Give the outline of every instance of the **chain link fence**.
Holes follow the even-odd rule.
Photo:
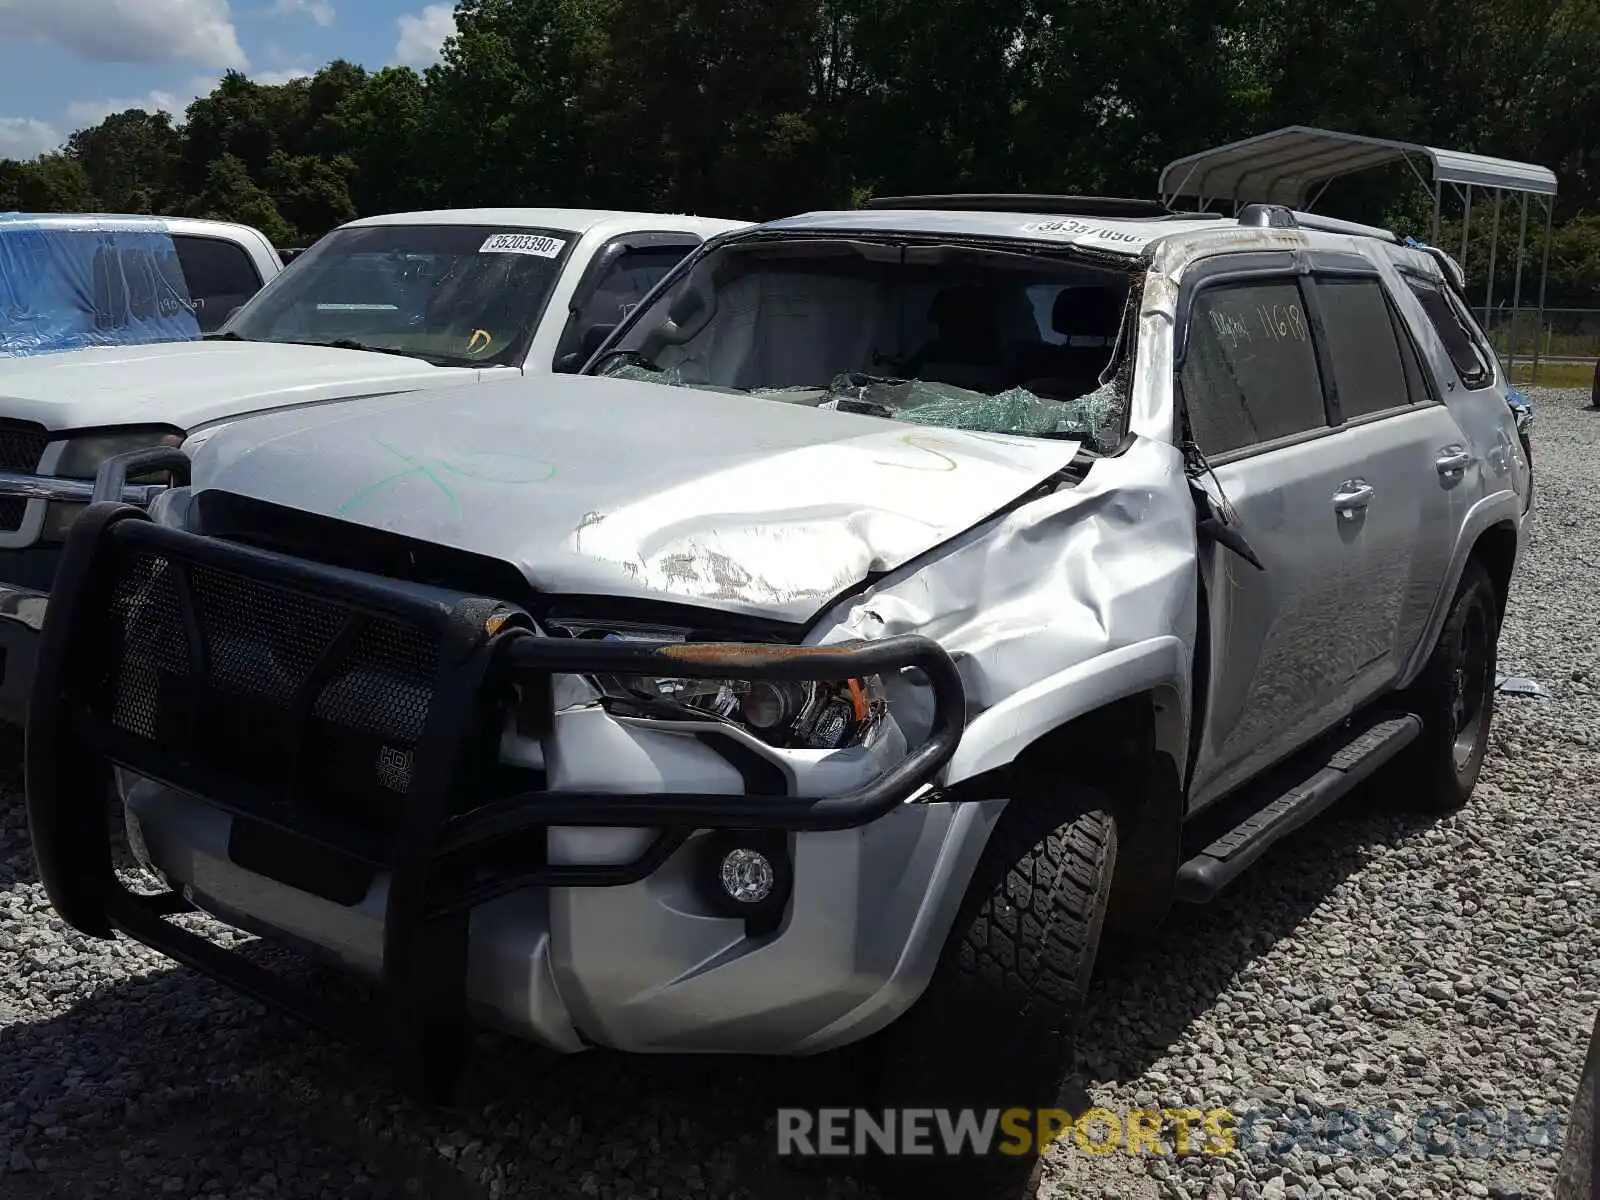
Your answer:
[[[1486,311],[1480,308],[1474,310],[1488,335],[1494,348],[1503,360],[1514,352],[1517,362],[1531,361],[1536,353],[1541,360],[1580,362],[1600,359],[1600,309],[1548,308],[1541,315],[1536,309],[1522,308],[1513,316],[1511,308],[1507,306]]]

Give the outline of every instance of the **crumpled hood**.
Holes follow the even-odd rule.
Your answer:
[[[665,599],[798,622],[871,573],[892,569],[973,526],[1068,464],[1078,443],[928,428],[749,397],[594,377],[543,375],[419,396],[282,412],[220,427],[191,439],[194,492],[217,489],[501,559],[519,568],[536,590]]]
[[[334,348],[262,342],[186,341],[135,346],[94,347],[37,356],[0,358],[0,417],[39,422],[52,431],[116,425],[163,424],[189,430],[217,420],[283,406],[470,382],[482,375],[478,368],[442,367],[402,356]]]

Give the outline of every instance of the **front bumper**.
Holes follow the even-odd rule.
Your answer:
[[[0,582],[0,720],[17,726],[25,723],[37,647],[50,590],[59,560],[58,547],[38,544],[0,550],[6,582]],[[187,472],[187,459],[170,446],[121,454],[103,482],[0,470],[0,496],[42,502],[86,504],[97,498],[115,497],[128,504],[146,506],[167,487],[163,484],[127,484],[127,469],[148,463],[167,468],[177,466]],[[38,520],[24,528],[38,529]]]
[[[814,1052],[869,1033],[909,1005],[930,971],[996,810],[995,804],[919,803],[958,745],[965,704],[959,673],[937,644],[914,636],[822,647],[710,642],[662,646],[546,636],[526,613],[494,600],[411,587],[159,526],[130,505],[94,504],[71,531],[41,636],[27,731],[27,804],[41,878],[60,916],[80,931],[105,938],[118,930],[334,1032],[370,1043],[375,1028],[414,1083],[436,1090],[453,1076],[469,1011],[565,1051],[597,1043],[632,1049]],[[913,670],[933,697],[927,738],[858,786],[808,795],[740,753],[725,754],[736,782],[695,792],[546,786],[557,772],[507,773],[499,749],[508,729],[532,737],[553,727],[552,679],[588,673],[829,680]],[[165,918],[193,906],[364,972],[378,981],[385,1020],[339,1011]],[[731,838],[762,847],[787,870],[786,904],[758,920],[708,910],[696,889],[708,851]],[[154,897],[131,894],[113,875],[104,806],[114,772],[120,778],[133,845],[174,889]],[[269,626],[277,656],[258,653]]]
[[[49,595],[32,588],[0,583],[0,720],[18,726],[25,724],[28,701],[32,686],[35,658]]]

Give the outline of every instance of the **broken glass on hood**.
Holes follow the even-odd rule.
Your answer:
[[[856,374],[838,376],[829,386],[830,399],[818,407],[858,412],[919,424],[987,433],[1051,437],[1075,437],[1098,443],[1114,436],[1122,414],[1116,383],[1104,384],[1088,394],[1069,400],[1048,399],[1019,386],[991,395],[943,383],[873,377]]]

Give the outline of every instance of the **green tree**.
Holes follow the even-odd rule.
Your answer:
[[[1182,154],[1285,124],[1308,124],[1546,163],[1560,175],[1550,295],[1593,304],[1595,214],[1600,198],[1600,0],[1353,0],[1342,6],[1298,0],[1263,7],[1238,0],[1039,0],[1012,6],[965,0],[572,0],[462,0],[440,63],[426,72],[333,61],[309,78],[269,87],[232,72],[189,108],[186,123],[133,109],[74,134],[66,154],[0,166],[0,203],[20,207],[217,213],[269,227],[275,238],[307,239],[354,215],[452,205],[576,205],[764,217],[891,192],[1009,190],[1150,195],[1164,162]],[[1430,236],[1430,198],[1400,166],[1336,184],[1320,207]],[[1489,211],[1479,198],[1468,257],[1476,287],[1487,275]],[[1496,296],[1509,295],[1518,212],[1510,209],[1496,261]],[[1525,287],[1542,252],[1542,223],[1531,221]],[[1458,250],[1459,224],[1442,239]]]
[[[430,99],[421,76],[410,68],[387,68],[371,75],[360,89],[348,92],[320,129],[352,162],[349,190],[356,211],[367,214],[412,210],[430,206],[439,191],[441,176],[455,167],[453,161],[437,159],[427,152]]]
[[[439,202],[452,205],[581,205],[588,200],[593,172],[588,145],[588,121],[581,99],[588,91],[605,48],[605,22],[612,0],[462,0],[456,11],[457,33],[444,45],[442,62],[428,70],[429,128],[420,142],[423,153],[441,163]]]
[[[330,158],[305,155],[293,157],[277,151],[269,160],[264,174],[274,206],[287,224],[298,231],[301,239],[310,240],[355,217],[358,213],[349,193],[349,180],[354,171],[354,164],[343,155]]]
[[[183,149],[183,139],[166,112],[150,113],[136,108],[110,115],[97,125],[74,133],[69,140],[66,153],[82,167],[99,206],[111,211],[145,213],[161,212],[169,202],[175,168]]]
[[[721,3],[704,0],[640,0],[614,10],[608,29],[606,60],[596,72],[586,99],[596,157],[596,192],[603,202],[653,208],[670,207],[705,213],[778,215],[827,194],[828,185],[816,152],[817,132],[811,122],[810,61],[815,7],[811,0]]]
[[[280,214],[271,196],[253,181],[244,160],[225,152],[210,164],[204,188],[188,206],[188,216],[239,222],[257,228],[277,246],[294,245],[298,240],[298,233]]]
[[[30,161],[0,160],[0,210],[40,212],[67,212],[92,210],[95,206],[89,180],[81,165],[74,158],[62,153],[48,153]]]

